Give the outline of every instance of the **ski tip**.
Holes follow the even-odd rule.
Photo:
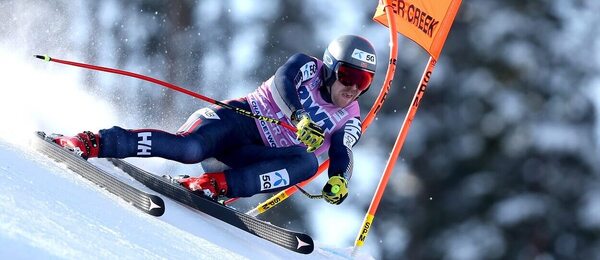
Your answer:
[[[50,57],[47,55],[34,55],[35,58],[41,59],[45,61],[51,61],[51,57]]]

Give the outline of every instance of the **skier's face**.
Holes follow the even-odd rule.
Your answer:
[[[346,86],[337,79],[333,84],[331,88],[331,97],[334,104],[339,107],[345,107],[353,101],[359,96],[361,92],[358,88],[356,84],[350,86]]]

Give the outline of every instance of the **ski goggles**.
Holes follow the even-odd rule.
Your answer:
[[[368,71],[363,70],[355,68],[343,63],[339,63],[337,67],[337,72],[336,70],[337,78],[343,85],[347,86],[351,86],[356,85],[360,91],[365,91],[370,85],[372,81],[374,74]]]

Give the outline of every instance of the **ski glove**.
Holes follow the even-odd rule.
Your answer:
[[[307,147],[307,152],[313,152],[319,148],[323,144],[324,138],[324,133],[320,126],[313,122],[309,116],[308,113],[303,110],[298,110],[293,113],[291,118],[293,122],[298,122],[295,124],[297,129],[296,135],[298,140],[305,144],[308,148]]]
[[[331,176],[323,188],[322,193],[325,200],[329,203],[337,205],[341,204],[348,196],[348,182],[345,178],[338,176]]]

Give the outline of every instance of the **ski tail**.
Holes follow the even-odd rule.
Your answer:
[[[34,145],[36,149],[59,163],[63,163],[71,170],[91,182],[117,196],[146,213],[155,216],[160,216],[164,214],[165,208],[164,201],[158,196],[146,193],[131,186],[125,183],[108,173],[100,169],[79,156],[55,143],[43,132],[40,131],[36,133],[37,138],[34,138]]]

